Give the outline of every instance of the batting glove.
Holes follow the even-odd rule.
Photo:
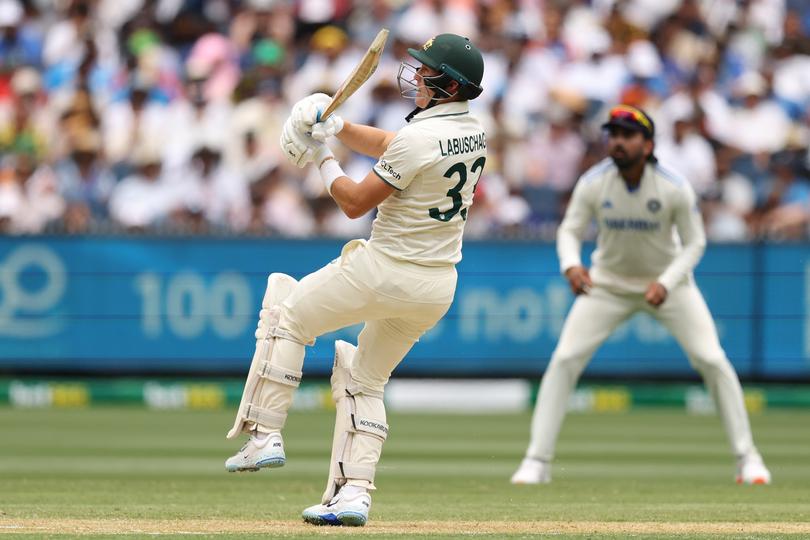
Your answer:
[[[311,134],[312,130],[312,126],[319,120],[319,113],[324,110],[332,100],[328,95],[321,93],[317,93],[306,97],[296,102],[292,109],[290,117],[292,121],[292,126],[301,133]]]
[[[293,126],[292,119],[288,118],[284,125],[280,141],[280,145],[284,154],[290,163],[300,168],[302,168],[312,161],[317,147],[324,145],[308,136],[298,131]]]
[[[315,139],[323,142],[329,137],[337,135],[344,127],[344,122],[342,118],[336,114],[332,113],[325,121],[315,123],[312,127],[312,131],[311,136]]]

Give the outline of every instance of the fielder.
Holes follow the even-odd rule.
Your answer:
[[[750,484],[768,484],[772,478],[753,442],[740,383],[719,342],[713,319],[691,275],[706,246],[701,216],[690,183],[658,164],[654,154],[654,124],[646,113],[633,107],[622,105],[612,108],[608,122],[602,126],[609,132],[608,147],[610,156],[580,177],[556,238],[561,270],[577,297],[566,319],[557,345],[541,383],[531,427],[531,439],[526,456],[510,481],[515,484],[534,484],[551,482],[551,462],[570,393],[594,352],[622,322],[638,312],[645,312],[656,318],[672,333],[703,378],[717,406],[737,461],[736,482]],[[593,218],[599,229],[592,271],[583,267],[580,257],[581,239]]]
[[[250,438],[240,451],[225,462],[227,471],[250,471],[283,466],[286,461],[281,433],[295,390],[301,381],[304,347],[325,333],[364,321],[357,347],[338,340],[331,383],[337,411],[329,476],[322,502],[303,511],[303,519],[309,523],[360,526],[367,522],[377,463],[388,431],[382,393],[391,373],[419,338],[442,318],[453,301],[457,278],[455,265],[461,258],[462,234],[475,187],[485,165],[486,141],[481,122],[469,113],[468,101],[480,95],[484,65],[481,53],[467,38],[445,33],[428,41],[421,49],[407,52],[422,65],[418,68],[403,61],[398,76],[401,94],[415,100],[416,108],[406,120],[410,123],[395,133],[345,121],[335,114],[320,123],[318,119],[331,98],[323,94],[312,95],[297,103],[284,127],[281,144],[290,161],[301,167],[312,161],[317,166],[326,188],[345,214],[354,219],[377,207],[370,239],[348,241],[337,259],[298,282],[285,274],[270,274],[256,334],[257,342],[238,413],[229,439],[246,432]],[[347,177],[323,140],[334,135],[352,150],[379,159],[371,172],[359,183]]]

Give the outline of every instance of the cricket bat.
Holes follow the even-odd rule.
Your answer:
[[[346,80],[345,79],[341,85],[335,93],[330,103],[323,112],[319,115],[318,120],[320,122],[325,120],[369,79],[376,69],[383,51],[389,31],[383,27],[379,32],[371,44],[361,60]]]

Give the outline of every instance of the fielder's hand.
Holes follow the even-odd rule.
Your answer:
[[[583,294],[587,294],[593,285],[587,268],[583,266],[574,266],[569,268],[565,272],[565,276],[568,280],[572,291],[575,295]]]
[[[668,295],[667,289],[660,283],[654,282],[648,286],[645,296],[645,300],[651,305],[658,308],[666,299]]]
[[[284,125],[280,141],[280,145],[285,156],[292,164],[302,168],[313,160],[315,150],[322,144],[314,140],[309,136],[298,131],[293,126],[292,119],[288,118]]]

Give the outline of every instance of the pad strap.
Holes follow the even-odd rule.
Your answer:
[[[244,408],[242,416],[245,419],[270,429],[283,429],[288,414],[275,412],[268,409],[261,408],[252,404],[247,404]]]
[[[344,462],[338,462],[342,479],[365,480],[373,484],[375,473],[375,467],[361,464]]]
[[[363,395],[383,400],[384,392],[372,389],[359,383],[355,380],[354,380],[349,373],[349,380],[346,386],[346,393],[351,396]]]
[[[299,387],[303,372],[290,370],[282,367],[273,365],[268,361],[264,361],[261,365],[257,373],[259,377],[293,387]]]

